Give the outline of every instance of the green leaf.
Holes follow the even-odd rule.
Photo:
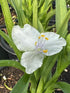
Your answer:
[[[59,74],[60,75],[63,71],[70,63],[70,61],[68,59],[67,52],[65,55],[64,52],[61,52],[63,53],[59,55],[57,66],[55,75],[56,74]]]
[[[69,56],[69,60],[70,58],[70,34],[68,34],[66,38],[67,44],[66,49]]]
[[[19,62],[11,60],[0,60],[0,64],[1,68],[3,66],[9,66],[14,67],[18,69],[19,69],[24,72],[25,70],[23,66],[21,66],[21,64]]]
[[[40,80],[38,85],[37,92],[35,93],[43,93],[44,83],[43,78],[40,79],[42,80]]]
[[[52,30],[50,29],[54,28],[53,31],[55,28],[55,24],[51,26],[48,26],[46,29],[46,31]]]
[[[45,0],[45,3],[44,10],[46,10],[48,6],[51,2],[53,0]]]
[[[63,52],[62,57],[61,54],[59,56],[61,57],[57,59],[59,59],[58,63],[57,61],[57,66],[56,71],[51,79],[46,83],[45,88],[46,89],[47,88],[52,84],[56,83],[56,82],[63,71],[70,63],[68,60],[68,58],[66,54],[65,56]]]
[[[26,19],[24,13],[22,9],[22,0],[11,0],[11,2],[17,14],[18,19],[18,23],[22,28],[23,26],[26,22]]]
[[[48,76],[51,70],[55,63],[58,56],[59,55],[54,55],[52,56],[51,56],[46,59],[45,57],[44,62],[44,63],[42,67],[41,78],[45,79],[44,80],[44,83],[47,84],[46,82],[48,78]],[[53,60],[52,61],[52,59],[53,59]],[[46,68],[47,68],[47,69],[46,70]]]
[[[0,2],[2,10],[4,17],[7,30],[9,36],[11,37],[11,33],[13,25],[13,23],[11,15],[8,4],[7,0],[0,0]]]
[[[10,93],[27,93],[28,89],[29,81],[29,75],[25,74],[22,76],[22,77],[17,83],[13,89]]]
[[[63,37],[65,37],[68,31],[65,30],[67,26],[68,21],[70,17],[70,10],[69,10],[66,15],[61,25],[60,26],[58,31],[56,32],[59,34]]]
[[[32,1],[33,2],[32,0],[22,0],[22,7],[25,14],[25,15],[28,19],[25,20],[28,21],[29,21],[31,16],[32,16],[33,5]]]
[[[11,47],[12,48],[13,48],[19,60],[21,59],[21,57],[22,53],[18,50],[10,37],[2,31],[0,29],[0,34],[6,41]]]
[[[38,18],[38,29],[40,33],[44,32],[44,29],[42,24]]]
[[[39,18],[42,21],[45,20],[45,18],[47,18],[46,16],[47,16],[47,12],[51,6],[51,4],[48,5],[44,11],[44,4],[40,12],[39,12]],[[45,4],[45,3],[44,3]]]
[[[63,82],[58,82],[55,84],[55,88],[58,88],[62,90],[63,92],[64,93],[70,93],[70,84]]]
[[[32,75],[31,73],[30,82],[31,84],[30,88],[30,92],[32,93],[36,93],[37,83],[34,73]]]
[[[44,4],[44,0],[40,0],[39,3],[39,7],[40,7]]]
[[[53,9],[47,14],[46,18],[45,22],[46,20],[46,24],[52,16],[55,15],[55,9]]]
[[[66,16],[67,12],[66,1],[64,0],[56,0],[56,31],[59,32],[60,27],[62,24]],[[65,29],[60,31],[63,33],[65,32],[66,34],[67,31],[67,23],[65,26]],[[59,33],[60,35],[62,34],[60,33]]]
[[[32,0],[27,0],[28,8],[28,9],[30,12],[31,14],[32,6]],[[23,5],[23,7],[24,7],[24,6]]]
[[[38,24],[38,20],[37,22],[38,18],[37,20],[38,14],[37,15],[38,9],[38,5],[37,7],[38,1],[37,0],[33,0],[33,25],[37,30],[38,26],[37,28]]]

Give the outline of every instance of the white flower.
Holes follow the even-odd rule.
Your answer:
[[[65,47],[66,43],[65,39],[61,37],[60,39],[60,35],[57,34],[53,32],[49,32],[41,33],[41,34],[34,28],[28,24],[26,24],[25,23],[24,28],[20,28],[18,25],[13,27],[12,32],[12,38],[17,48],[21,51],[26,51],[22,54],[21,61],[21,65],[25,67],[26,69],[26,73],[30,74],[32,73],[40,67],[42,66],[43,60],[45,55],[48,56],[49,56],[59,53],[62,49],[64,45]]]

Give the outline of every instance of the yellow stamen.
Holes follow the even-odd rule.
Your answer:
[[[41,37],[45,37],[45,35],[41,35]]]
[[[45,38],[46,40],[50,40],[46,37]]]
[[[43,53],[47,53],[49,51],[47,50],[43,50]]]
[[[37,44],[37,42],[35,42],[35,47]]]
[[[39,35],[38,39],[42,38],[40,37]]]

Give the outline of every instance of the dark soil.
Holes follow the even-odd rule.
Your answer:
[[[9,88],[13,88],[14,86],[21,77],[23,74],[23,72],[15,68],[11,67],[7,67],[3,68],[0,72],[0,93],[10,93],[10,90],[9,90],[5,87],[4,82]],[[4,75],[6,78],[6,80],[3,79]]]

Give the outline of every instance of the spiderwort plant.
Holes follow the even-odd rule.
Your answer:
[[[65,93],[70,93],[70,84],[63,82],[58,82],[58,79],[61,74],[66,67],[70,64],[70,43],[70,35],[67,35],[68,32],[67,27],[67,23],[70,17],[70,11],[67,11],[66,5],[66,1],[64,0],[56,0],[56,8],[54,11],[52,8],[52,1],[54,0],[7,0],[1,0],[0,2],[5,20],[6,28],[7,26],[8,35],[7,35],[1,31],[0,30],[0,35],[6,40],[13,49],[17,56],[20,62],[19,64],[17,61],[9,60],[0,60],[0,66],[11,66],[19,69],[23,71],[24,73],[24,74],[12,90],[11,93],[52,93],[54,92],[56,88],[60,88]],[[48,31],[48,24],[49,20],[55,13],[56,15],[56,33]],[[13,7],[17,15],[18,23],[18,25],[14,26],[12,20],[8,5],[8,3],[9,2]],[[52,76],[52,69],[57,60],[57,64],[55,73]],[[30,87],[29,85],[30,82]],[[59,6],[60,4],[60,8]],[[56,13],[55,11],[56,9]],[[51,26],[50,28],[52,28]]]

